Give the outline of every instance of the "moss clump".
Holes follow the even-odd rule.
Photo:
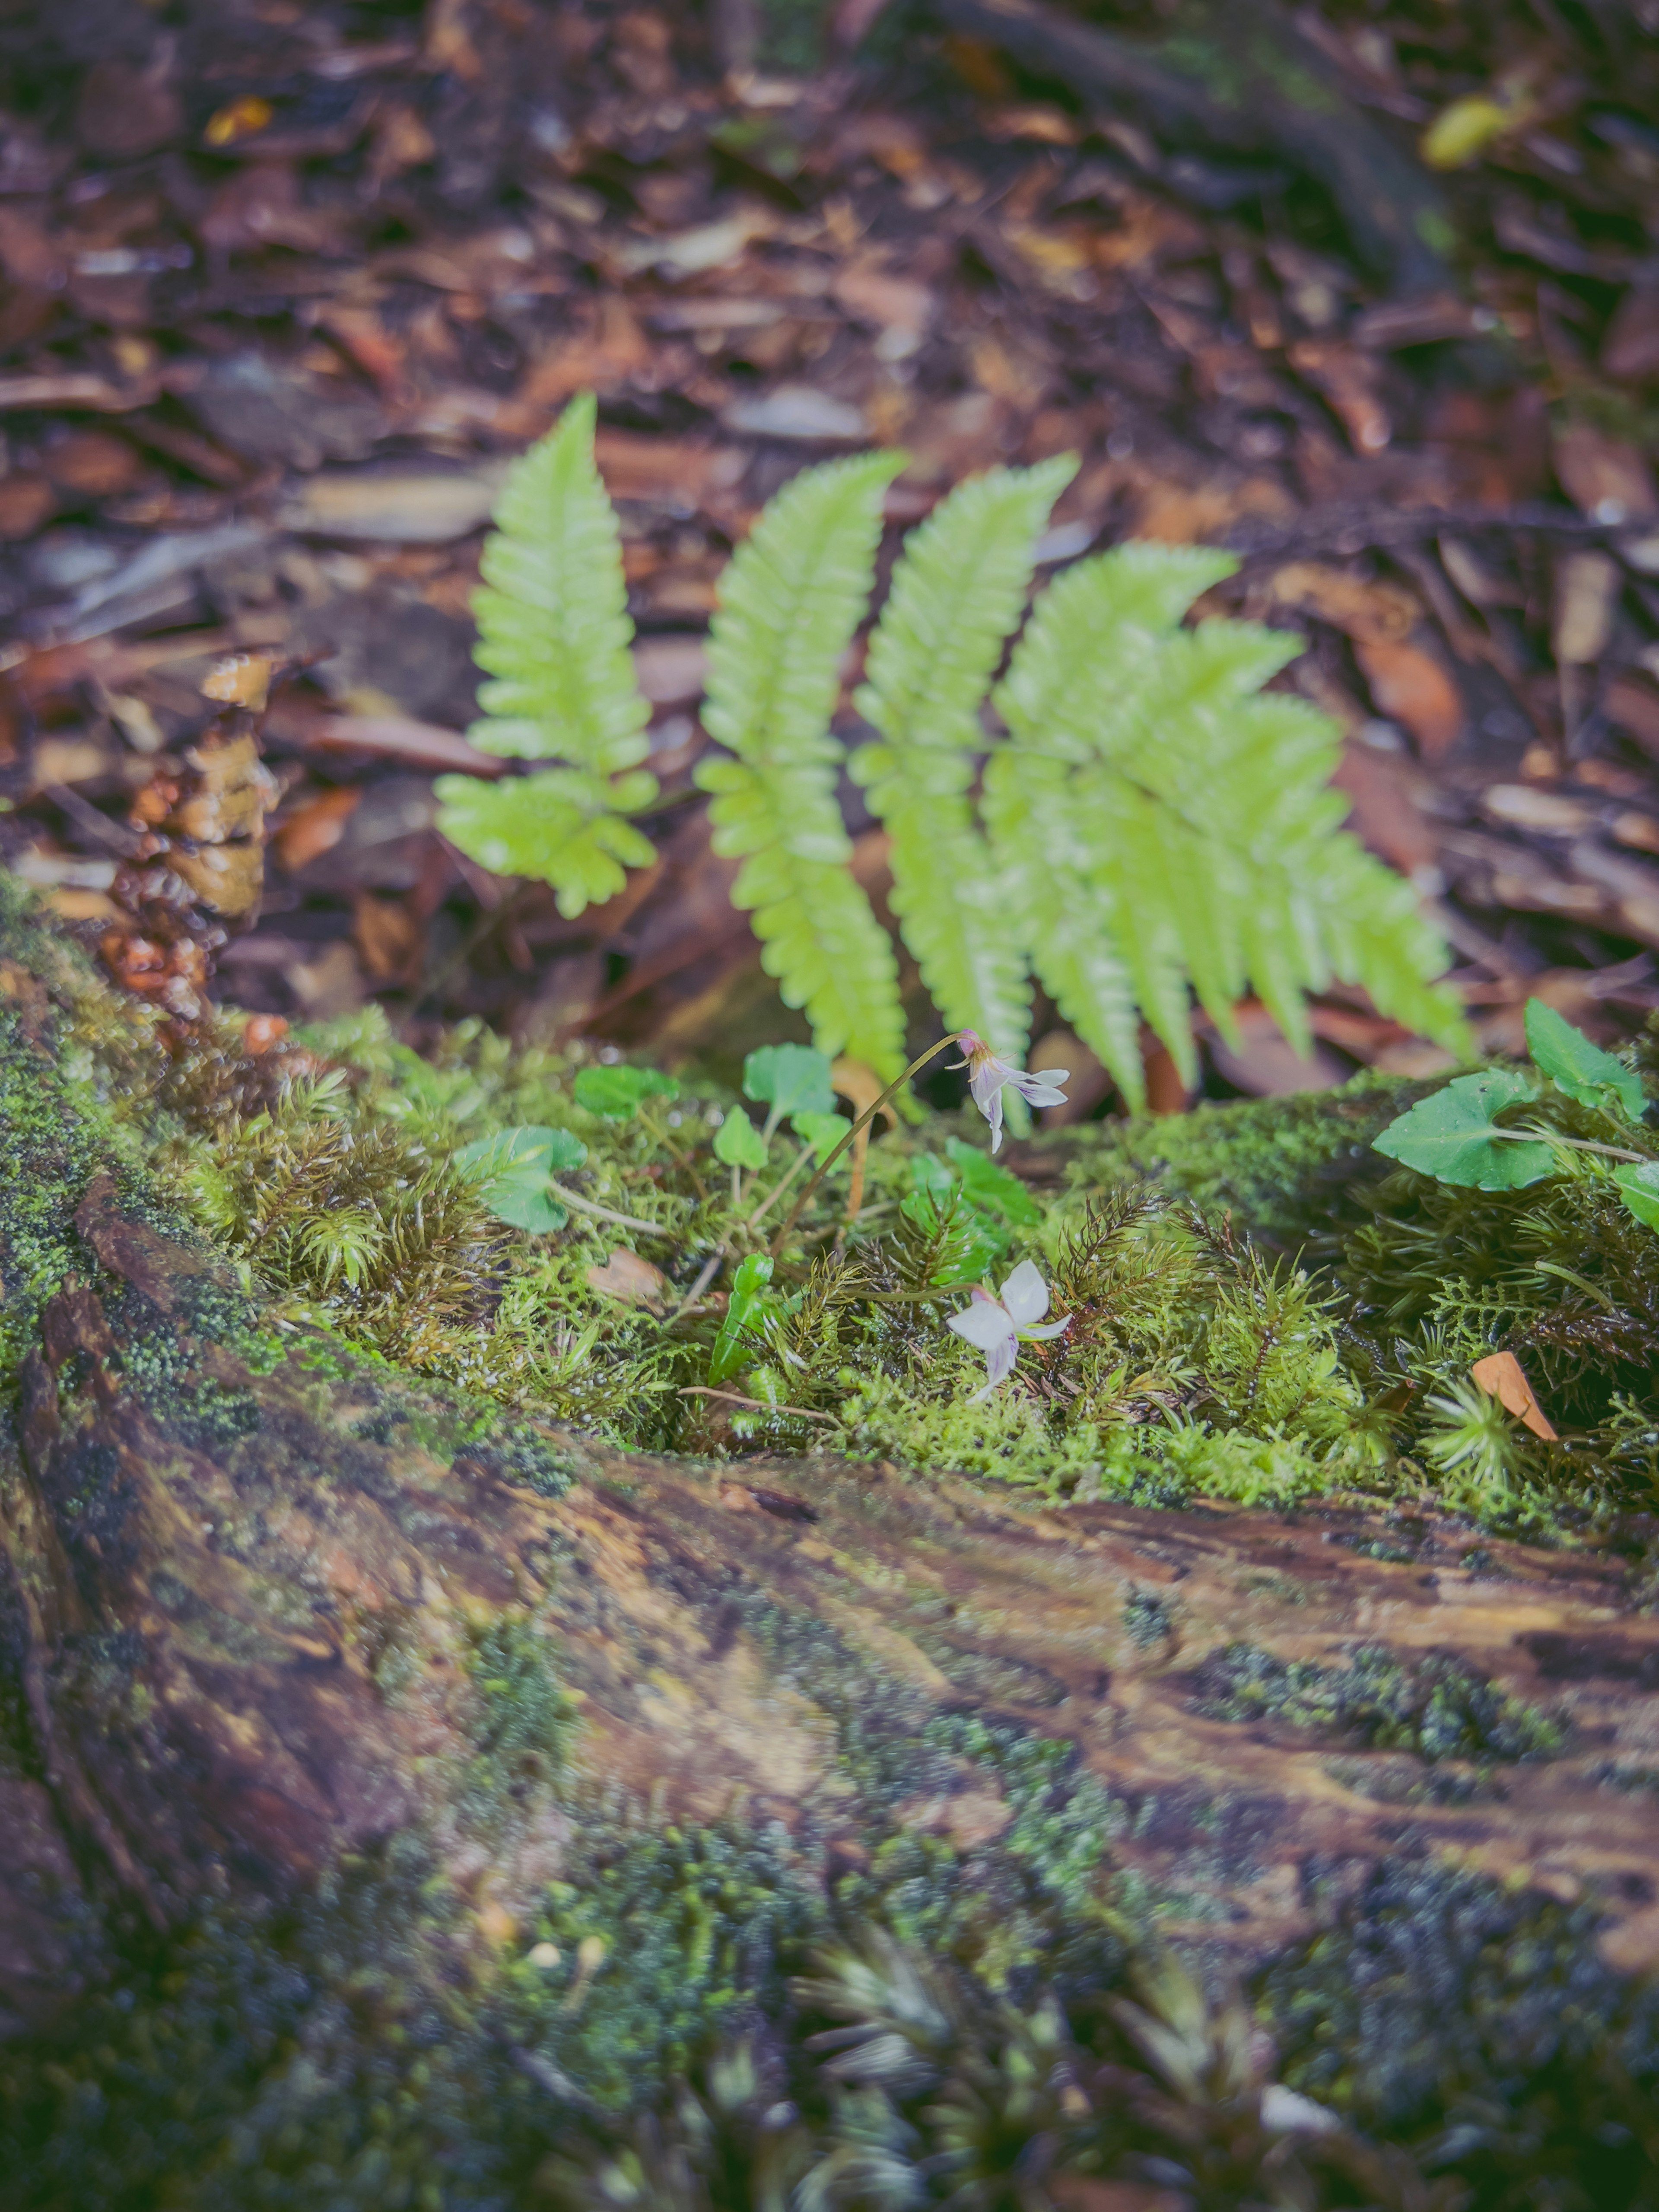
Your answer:
[[[1041,1142],[1036,1156],[1063,1164],[1066,1182],[1074,1190],[1149,1185],[1193,1203],[1208,1215],[1230,1215],[1237,1226],[1265,1243],[1291,1249],[1324,1234],[1354,1206],[1354,1192],[1383,1174],[1387,1164],[1370,1149],[1375,1137],[1431,1085],[1365,1073],[1336,1091],[1258,1101],[1200,1105],[1188,1115],[1147,1116],[1126,1123],[1098,1123]]]
[[[1285,1954],[1259,1981],[1260,2006],[1282,2046],[1285,2081],[1389,2136],[1421,2142],[1431,2163],[1464,2179],[1479,2212],[1516,2212],[1541,2205],[1569,2212],[1618,2212],[1653,2203],[1659,2184],[1653,2112],[1659,2084],[1659,1994],[1608,1970],[1595,1951],[1595,1912],[1406,1856],[1377,1869],[1325,1934]]]
[[[1345,1668],[1330,1668],[1309,1661],[1285,1661],[1248,1643],[1233,1643],[1203,1663],[1194,1676],[1196,1709],[1209,1717],[1234,1722],[1273,1721],[1291,1728],[1340,1733],[1376,1748],[1406,1750],[1431,1763],[1450,1759],[1491,1762],[1548,1758],[1562,1749],[1563,1731],[1557,1723],[1476,1674],[1459,1661],[1433,1654],[1408,1668],[1384,1647],[1361,1647]]]
[[[477,1755],[503,1789],[518,1792],[529,1784],[552,1779],[562,1767],[574,1723],[574,1709],[557,1680],[550,1639],[526,1621],[503,1617],[478,1630],[470,1639],[467,1664],[479,1711],[471,1732]]]
[[[63,2036],[0,2047],[0,2166],[9,2212],[493,2212],[529,2202],[528,2179],[547,2151],[557,2116],[550,2099],[516,2067],[501,2022],[458,1971],[458,1911],[418,1845],[410,1838],[337,1869],[304,1905],[226,1912],[209,1905],[192,1930],[137,1963],[126,1978],[84,2002]]]
[[[582,2101],[623,2113],[649,2100],[666,2075],[683,2069],[718,2036],[759,2029],[781,2009],[783,1964],[790,1952],[823,1925],[823,1908],[783,1832],[669,1826],[651,1833],[591,1838],[567,1879],[550,1889],[538,1933],[560,1954],[557,1966],[520,1970],[521,2039],[551,2077],[568,2080]]]

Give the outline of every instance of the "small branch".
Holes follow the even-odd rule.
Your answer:
[[[665,1239],[670,1238],[673,1232],[665,1227],[616,1212],[574,1193],[554,1180],[550,1180],[550,1190],[559,1200],[577,1211],[611,1224]]]
[[[772,1404],[704,1386],[684,1386],[676,1393],[681,1395],[699,1395],[718,1400],[744,1408],[763,1411],[835,1425],[836,1416],[787,1406]]]

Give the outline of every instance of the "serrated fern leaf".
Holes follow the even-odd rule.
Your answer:
[[[770,502],[720,580],[719,609],[711,629],[704,727],[734,756],[699,764],[696,781],[711,793],[714,849],[744,860],[732,890],[733,903],[752,912],[764,962],[787,1002],[806,1010],[819,1050],[849,1053],[886,1076],[898,1073],[903,1028],[893,947],[848,866],[851,851],[835,790],[842,750],[830,733],[842,658],[869,598],[885,485],[903,465],[902,455],[872,454],[803,471]]]
[[[1252,988],[1297,1049],[1310,1048],[1304,997],[1336,978],[1364,985],[1381,1010],[1455,1048],[1468,1042],[1455,1000],[1428,980],[1446,964],[1445,949],[1418,911],[1413,890],[1339,830],[1347,805],[1328,782],[1340,746],[1336,726],[1302,701],[1259,688],[1300,648],[1288,635],[1225,620],[1175,629],[1189,599],[1231,564],[1207,550],[1130,545],[1069,572],[1039,604],[997,697],[1013,738],[987,766],[984,815],[1039,974],[1062,1011],[1137,1106],[1143,1097],[1138,1015],[1165,1042],[1189,1082],[1196,1071],[1187,997],[1189,987],[1224,1035],[1236,1035],[1235,1006]]]
[[[657,793],[656,779],[641,772],[607,780],[577,769],[551,769],[492,784],[468,775],[446,775],[436,781],[443,833],[491,872],[541,878],[556,885],[559,911],[572,919],[591,904],[601,904],[623,889],[627,868],[649,866],[655,848],[624,813],[648,805]]]
[[[469,733],[482,750],[532,758],[556,758],[604,775],[632,769],[647,757],[649,709],[635,684],[629,649],[633,640],[616,517],[594,459],[595,402],[588,394],[572,402],[555,429],[526,453],[508,477],[480,564],[483,582],[472,604],[480,634],[474,658],[495,680],[480,687],[484,717]]]
[[[632,639],[616,518],[594,462],[595,402],[587,395],[572,402],[556,428],[525,455],[508,477],[480,563],[483,583],[472,602],[480,632],[474,658],[492,679],[479,689],[483,716],[469,732],[476,745],[499,755],[564,762],[565,768],[490,786],[458,776],[440,780],[440,829],[473,859],[494,871],[538,878],[556,886],[560,910],[571,917],[621,890],[626,866],[644,866],[655,856],[647,839],[621,816],[648,805],[658,793],[655,778],[637,768],[647,754],[649,709],[635,684],[629,649]]]
[[[857,705],[884,741],[856,752],[851,768],[890,833],[894,909],[933,1000],[951,1028],[974,1028],[1006,1056],[1022,1060],[1030,1023],[1024,960],[969,797],[975,753],[987,744],[980,715],[988,684],[1030,590],[1036,543],[1055,500],[1076,471],[1075,458],[1066,455],[1026,471],[997,470],[961,485],[908,540],[872,641]]]

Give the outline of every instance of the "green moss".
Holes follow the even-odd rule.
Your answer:
[[[196,1925],[85,2002],[64,2033],[0,2048],[0,2160],[9,2212],[492,2212],[527,2201],[528,2178],[548,2147],[557,2116],[550,2099],[515,2066],[501,2019],[455,1978],[452,1946],[459,1914],[418,1845],[409,1839],[337,1869],[303,1905],[224,1912],[209,1904]]]
[[[1196,1204],[1208,1214],[1230,1214],[1239,1229],[1262,1239],[1291,1247],[1326,1231],[1347,1207],[1352,1189],[1379,1178],[1387,1164],[1370,1149],[1376,1135],[1431,1085],[1364,1073],[1336,1091],[1224,1104],[1202,1103],[1186,1115],[1141,1117],[1126,1123],[1097,1123],[1040,1143],[1039,1152],[1063,1163],[1068,1184],[1080,1190],[1146,1183]]]
[[[1659,2084],[1659,1994],[1608,1970],[1595,1951],[1596,1912],[1405,1856],[1379,1868],[1340,1909],[1329,1931],[1286,1954],[1259,1981],[1261,2008],[1282,2046],[1285,2081],[1389,2136],[1417,2136],[1472,2186],[1480,2208],[1557,2207],[1600,2212],[1651,2203],[1659,2173],[1653,2150],[1654,2091]]]
[[[566,1881],[551,1887],[538,1933],[561,1954],[556,1968],[524,1967],[520,1984],[523,2044],[594,2103],[614,2112],[635,2110],[716,2035],[755,2027],[781,2008],[783,1955],[823,1926],[823,1909],[781,1828],[750,1835],[738,1829],[666,1827],[654,1832],[590,1841]]]
[[[1234,1643],[1203,1663],[1194,1678],[1197,1709],[1207,1717],[1234,1722],[1275,1721],[1287,1727],[1339,1732],[1376,1747],[1408,1750],[1429,1763],[1452,1759],[1491,1762],[1548,1758],[1562,1749],[1563,1731],[1557,1723],[1476,1674],[1460,1662],[1432,1654],[1408,1668],[1382,1647],[1363,1647],[1340,1669],[1306,1661],[1287,1662],[1247,1643]]]
[[[479,1710],[471,1732],[477,1755],[501,1789],[520,1789],[527,1783],[552,1780],[562,1767],[574,1722],[574,1709],[557,1680],[550,1639],[526,1621],[502,1618],[479,1630],[471,1639],[466,1663]]]

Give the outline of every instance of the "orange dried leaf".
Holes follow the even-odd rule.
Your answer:
[[[258,712],[266,705],[275,661],[270,655],[243,653],[226,657],[213,666],[200,685],[202,696],[216,702],[240,706]]]
[[[1531,1432],[1546,1441],[1558,1440],[1558,1432],[1543,1413],[1517,1358],[1507,1351],[1489,1355],[1472,1364],[1471,1377],[1484,1392],[1497,1398],[1507,1411],[1522,1421]]]
[[[1355,651],[1380,714],[1406,725],[1426,759],[1437,760],[1449,751],[1462,732],[1465,718],[1463,702],[1456,684],[1437,659],[1418,645],[1395,639],[1355,639]]]
[[[666,1277],[653,1264],[626,1249],[620,1248],[612,1253],[604,1266],[593,1265],[586,1271],[588,1285],[605,1295],[628,1302],[651,1304],[659,1301],[667,1288]]]

